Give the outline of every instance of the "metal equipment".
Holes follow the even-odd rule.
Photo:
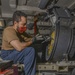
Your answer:
[[[75,61],[74,62],[75,57],[74,59],[75,55],[75,29],[71,28],[70,27],[71,23],[72,25],[72,16],[68,9],[67,8],[63,8],[55,6],[49,9],[48,10],[48,17],[49,17],[51,21],[53,26],[52,29],[51,33],[50,34],[50,38],[51,36],[50,42],[49,42],[47,47],[46,48],[46,59],[47,63],[41,63],[37,64],[37,72],[38,74],[36,75],[71,75],[71,71],[73,75],[74,75]]]
[[[53,25],[53,27],[52,31],[50,35],[51,36],[51,40],[47,47],[46,52],[46,60],[49,61],[47,60],[52,61],[60,61],[64,59],[64,54],[66,54],[71,58],[69,59],[73,58],[69,56],[71,56],[70,51],[71,53],[71,49],[73,52],[74,53],[75,53],[74,50],[72,50],[72,44],[74,49],[74,44],[73,46],[74,42],[73,44],[74,40],[73,42],[74,38],[75,34],[74,36],[74,31],[71,27],[70,29],[70,25],[72,24],[72,17],[68,9],[66,8],[64,8],[55,6],[52,8],[48,9],[48,15],[50,15],[50,18]],[[71,54],[73,55],[75,54]]]
[[[43,63],[37,64],[37,68],[36,69],[38,73],[38,75],[71,75],[71,72],[75,66],[75,61],[60,61],[62,62],[50,63]]]

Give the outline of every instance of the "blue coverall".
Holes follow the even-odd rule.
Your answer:
[[[15,50],[1,50],[1,58],[4,60],[13,60],[14,63],[17,63],[18,60],[19,62],[24,64],[25,67],[24,68],[25,75],[35,75],[36,67],[35,53],[35,51],[33,47],[27,47],[21,51],[18,51],[14,49]]]

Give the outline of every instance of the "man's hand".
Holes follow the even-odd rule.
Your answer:
[[[32,38],[32,42],[34,43],[40,40],[46,40],[46,38],[43,38],[43,36],[39,34],[38,34]]]
[[[34,43],[39,40],[40,36],[39,38],[39,34],[38,34],[32,38],[32,43]]]

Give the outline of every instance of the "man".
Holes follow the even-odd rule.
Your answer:
[[[36,63],[35,58],[35,51],[33,47],[28,47],[33,43],[34,39],[35,38],[31,38],[31,36],[30,36],[26,33],[25,32],[27,28],[26,29],[27,20],[27,16],[25,15],[26,14],[20,11],[16,11],[15,13],[14,11],[13,18],[13,26],[6,27],[3,32],[2,45],[1,56],[3,60],[13,60],[14,63],[17,63],[19,60],[19,62],[24,64],[25,68],[24,66],[25,75],[35,75],[35,66],[36,64],[35,61]]]

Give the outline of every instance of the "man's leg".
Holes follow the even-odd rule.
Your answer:
[[[24,63],[25,67],[24,69],[25,73],[25,75],[35,75],[36,65],[35,56],[35,52],[34,48],[30,47],[25,48],[24,50],[20,51],[12,50],[14,51],[5,51],[5,49],[3,53],[3,50],[1,56],[4,60],[13,60],[15,64],[16,62],[17,64],[17,60],[18,61],[22,63]]]

